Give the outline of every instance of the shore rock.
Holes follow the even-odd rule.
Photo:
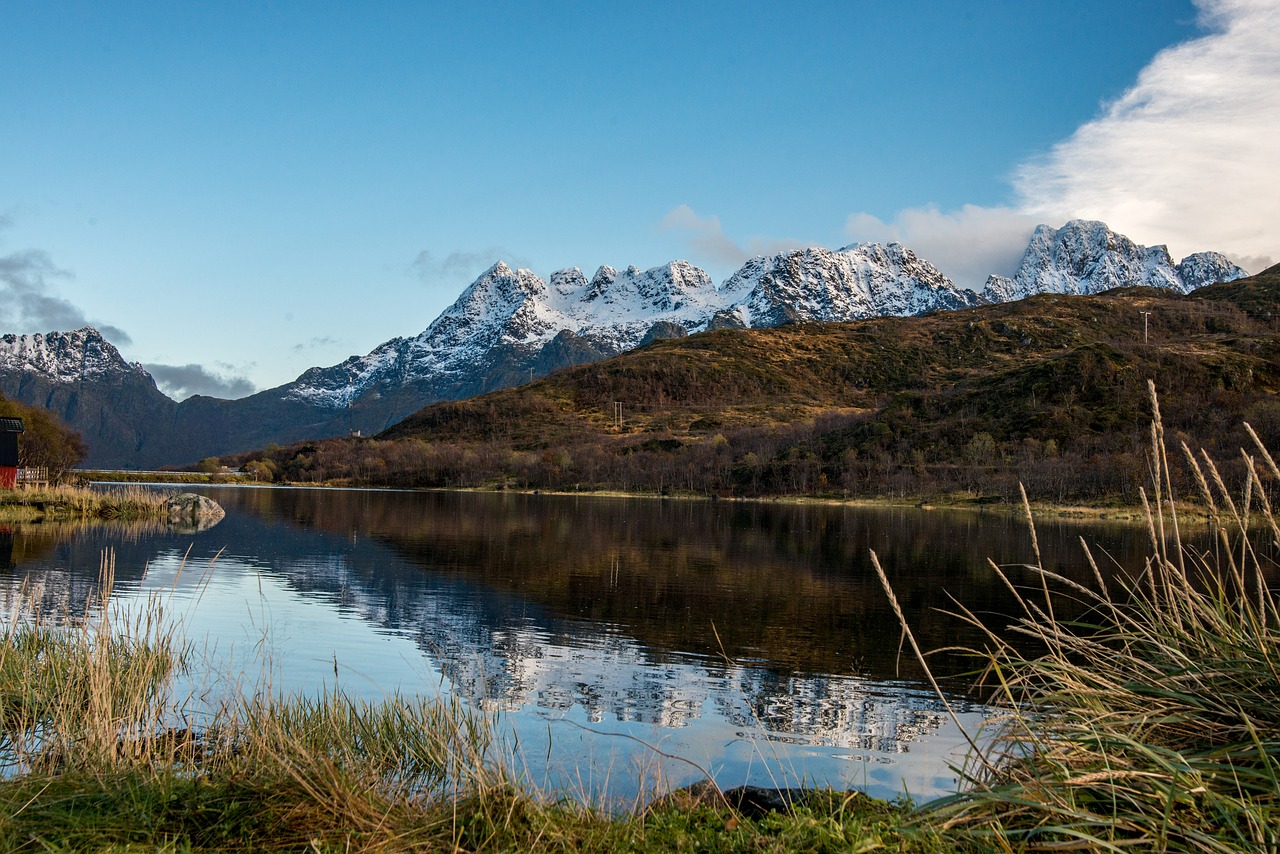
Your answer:
[[[170,525],[183,529],[191,529],[195,531],[205,530],[218,522],[225,516],[225,512],[219,504],[206,496],[193,493],[180,493],[170,498],[167,503],[168,520]]]

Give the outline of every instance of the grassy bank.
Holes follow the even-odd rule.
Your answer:
[[[23,521],[95,518],[102,519],[143,520],[167,517],[166,501],[170,498],[170,493],[133,486],[124,486],[103,490],[96,490],[85,487],[65,486],[0,491],[0,521]]]
[[[813,793],[789,815],[745,816],[711,793],[668,799],[661,805],[618,816],[521,786],[516,771],[495,758],[502,754],[488,719],[455,703],[398,696],[370,704],[334,692],[316,697],[233,697],[197,718],[186,715],[188,699],[170,695],[173,674],[195,663],[164,616],[163,601],[156,598],[133,614],[120,610],[110,596],[112,568],[109,559],[87,618],[56,621],[21,604],[11,613],[0,640],[0,850],[120,850],[210,851],[599,850],[863,850],[900,839],[907,809],[847,793]],[[924,850],[946,850],[926,841]]]
[[[112,850],[825,851],[1057,851],[1061,850],[1272,851],[1280,848],[1280,617],[1274,594],[1275,568],[1258,543],[1280,544],[1280,529],[1267,497],[1280,471],[1260,443],[1244,459],[1248,478],[1239,492],[1229,489],[1208,457],[1176,447],[1212,516],[1219,544],[1203,554],[1185,550],[1163,429],[1157,416],[1152,429],[1152,485],[1144,493],[1150,556],[1116,580],[1081,586],[1042,569],[1032,590],[1015,589],[1021,609],[1005,632],[988,631],[984,648],[972,650],[990,698],[1007,711],[994,738],[976,739],[957,795],[913,808],[840,792],[811,792],[789,811],[762,813],[732,806],[713,789],[670,796],[619,815],[596,811],[561,794],[532,791],[501,757],[508,755],[490,719],[458,704],[401,696],[370,704],[332,693],[314,697],[233,697],[196,718],[169,687],[180,668],[198,666],[167,622],[159,599],[134,614],[121,613],[110,595],[110,560],[87,619],[58,621],[19,606],[12,609],[0,640],[0,850]],[[1057,617],[1065,597],[1089,603],[1088,616],[1072,623]],[[1043,653],[1029,656],[1009,645],[1009,632],[1033,637]]]

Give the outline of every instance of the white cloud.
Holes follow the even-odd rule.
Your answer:
[[[716,266],[728,266],[735,269],[754,256],[775,254],[801,248],[808,245],[796,240],[759,237],[752,237],[744,245],[726,236],[718,216],[699,216],[688,204],[681,204],[665,214],[659,223],[659,229],[683,233],[694,256],[693,261],[699,262],[699,257]]]
[[[902,210],[889,224],[866,212],[849,215],[844,230],[850,239],[860,242],[899,242],[933,264],[960,286],[980,290],[991,273],[1007,275],[1013,272],[1025,251],[1036,221],[1032,216],[1009,208],[988,208],[966,204],[958,211],[944,212],[932,206]]]
[[[512,267],[526,267],[531,266],[527,260],[499,247],[492,247],[478,251],[454,250],[443,258],[438,258],[428,250],[421,250],[410,265],[411,272],[427,286],[445,285],[449,286],[470,284],[497,261],[502,260]]]
[[[253,383],[243,376],[224,374],[197,364],[176,365],[146,364],[145,368],[152,375],[161,391],[178,401],[197,394],[226,399],[233,399],[247,396],[256,391]]]
[[[1280,255],[1280,153],[1276,140],[1280,111],[1280,0],[1200,0],[1201,22],[1208,34],[1161,51],[1140,74],[1134,87],[1045,155],[1018,168],[1014,179],[1024,211],[1054,224],[1073,218],[1098,219],[1141,243],[1166,243],[1175,257],[1206,249],[1222,251],[1254,273]]]
[[[1135,84],[1100,115],[1043,155],[1015,168],[1016,205],[1001,207],[966,206],[950,212],[931,206],[903,210],[887,221],[865,212],[850,214],[843,229],[849,239],[861,242],[902,242],[964,287],[981,288],[990,273],[1009,275],[1016,268],[1036,223],[1060,226],[1072,218],[1097,219],[1141,244],[1167,244],[1175,260],[1196,251],[1218,250],[1252,273],[1280,259],[1280,152],[1276,140],[1280,113],[1280,0],[1198,0],[1205,35],[1161,51],[1141,72]],[[799,247],[798,242],[754,238],[745,246],[726,235],[717,216],[700,216],[685,204],[668,211],[660,227],[686,233],[691,248],[709,258],[737,266],[749,257]]]
[[[57,296],[52,281],[59,278],[72,278],[70,273],[57,267],[47,253],[36,250],[26,250],[0,256],[0,333],[24,334],[74,330],[91,324],[81,309],[64,298]],[[133,342],[125,331],[112,325],[99,322],[92,324],[116,345],[127,345]],[[0,218],[0,229],[9,224],[8,218]]]
[[[344,343],[341,339],[326,335],[324,336],[316,336],[305,342],[294,345],[291,349],[295,352],[302,352],[314,349],[325,349],[340,346]]]

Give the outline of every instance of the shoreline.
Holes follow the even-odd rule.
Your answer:
[[[385,485],[356,485],[344,480],[308,483],[264,483],[236,473],[158,472],[138,472],[141,476],[129,479],[127,472],[86,470],[78,473],[87,480],[97,484],[185,486],[196,485],[255,487],[354,489],[379,491],[454,492],[658,500],[759,503],[828,506],[855,508],[1002,514],[1025,520],[1026,512],[1022,505],[987,496],[946,496],[889,498],[798,495],[727,496],[675,492],[667,494],[613,489],[575,490],[489,486],[455,487],[409,487]],[[1147,510],[1140,505],[1100,502],[1096,504],[1057,504],[1030,502],[1031,518],[1049,521],[1109,522],[1146,525],[1148,518]],[[1179,518],[1192,523],[1207,523],[1211,518],[1204,507],[1184,502],[1178,505]],[[6,504],[0,492],[0,514]]]

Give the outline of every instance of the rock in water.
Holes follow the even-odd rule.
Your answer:
[[[225,512],[219,504],[206,496],[193,493],[183,493],[172,496],[167,503],[168,520],[170,525],[183,529],[190,529],[194,531],[205,530],[218,522],[225,516]]]

